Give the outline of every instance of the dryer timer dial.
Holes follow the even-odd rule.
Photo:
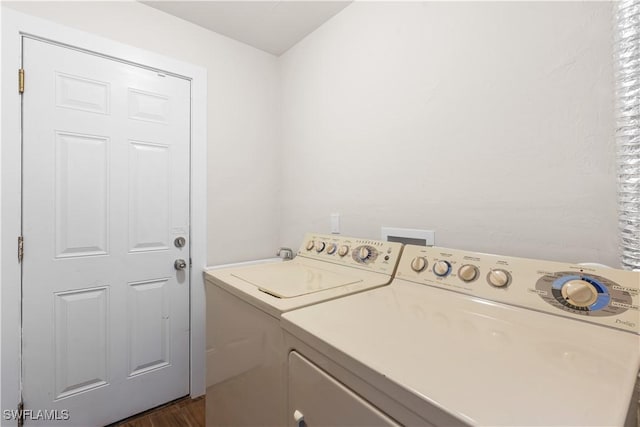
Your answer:
[[[378,255],[377,249],[371,246],[363,245],[363,246],[356,247],[352,253],[352,256],[355,261],[362,264],[368,264],[375,261]]]
[[[586,307],[590,306],[598,300],[598,290],[590,283],[584,280],[577,279],[579,280],[571,280],[564,284],[561,289],[561,293],[567,302],[578,307]]]

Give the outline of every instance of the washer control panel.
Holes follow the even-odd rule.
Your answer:
[[[298,256],[306,257],[342,265],[346,265],[358,268],[386,274],[393,274],[399,260],[403,245],[399,243],[349,237],[338,235],[329,235],[308,233],[305,238],[298,252]]]
[[[581,265],[468,252],[444,248],[407,245],[404,249],[396,274],[397,278],[451,290],[495,301],[579,319],[640,334],[640,272],[627,271]]]

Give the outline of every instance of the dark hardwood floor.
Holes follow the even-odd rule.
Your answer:
[[[108,427],[173,427],[177,426],[192,427],[205,427],[205,396],[194,399],[187,397],[183,398],[162,406],[145,412],[113,424]]]

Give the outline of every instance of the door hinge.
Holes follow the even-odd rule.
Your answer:
[[[24,245],[23,236],[19,236],[18,239],[18,259],[19,263],[21,263],[23,259],[24,253]]]
[[[18,71],[18,86],[19,92],[20,94],[24,93],[24,87],[25,83],[24,76],[24,69],[20,68]]]
[[[17,406],[18,413],[17,424],[18,427],[23,427],[24,423],[24,407],[23,402],[21,399]]]

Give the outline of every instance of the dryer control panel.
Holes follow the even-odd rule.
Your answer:
[[[303,257],[349,266],[390,275],[394,273],[402,250],[402,243],[389,242],[336,235],[331,235],[307,233],[303,242],[297,254]]]
[[[406,245],[398,267],[396,278],[439,287],[495,301],[583,320],[640,334],[640,272],[627,271],[582,265],[468,252],[444,248]]]

